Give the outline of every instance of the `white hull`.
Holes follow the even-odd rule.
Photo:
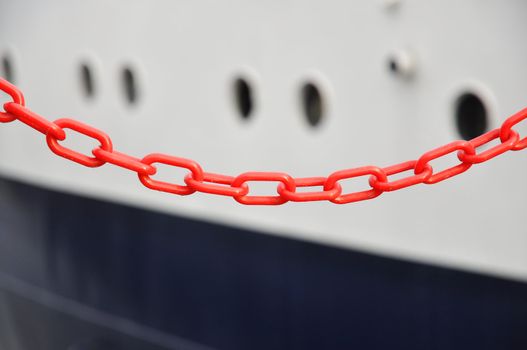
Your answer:
[[[522,44],[527,3],[520,1],[403,1],[397,9],[387,9],[382,1],[272,1],[258,2],[236,1],[99,1],[81,2],[16,0],[0,4],[0,50],[11,57],[16,82],[25,93],[30,108],[49,118],[74,117],[110,133],[116,149],[140,156],[157,151],[198,160],[207,171],[233,175],[250,170],[286,171],[295,176],[322,176],[339,169],[371,164],[384,166],[416,158],[425,151],[458,138],[452,110],[455,99],[465,90],[480,95],[488,111],[490,129],[498,126],[509,115],[525,106],[527,48]],[[47,149],[44,138],[18,123],[0,127],[0,172],[5,176],[60,190],[184,216],[318,242],[519,279],[527,281],[527,217],[524,213],[526,163],[524,153],[507,154],[444,183],[388,193],[368,202],[338,206],[329,203],[289,204],[278,207],[244,207],[230,199],[201,195],[180,197],[144,190],[134,175],[108,165],[94,171],[58,158]],[[305,121],[298,97],[301,84],[307,80],[319,86],[327,110],[319,128],[311,128]],[[232,81],[241,73],[254,87],[255,113],[247,122],[240,119],[232,101]],[[385,67],[391,52],[407,49],[415,55],[415,74],[411,80],[394,76]],[[136,74],[139,96],[137,104],[129,107],[123,97],[119,73],[127,65]],[[84,98],[79,80],[79,65],[86,61],[93,69],[96,93],[92,101]],[[80,137],[68,144],[90,150]]]

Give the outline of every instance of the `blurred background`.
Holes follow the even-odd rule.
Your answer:
[[[524,212],[526,162],[522,152],[510,152],[435,186],[416,186],[368,201],[338,206],[328,202],[292,203],[274,207],[242,206],[230,198],[201,194],[182,197],[146,189],[136,180],[138,175],[110,165],[91,170],[50,153],[44,136],[16,121],[0,126],[0,350],[63,349],[73,350],[142,349],[522,349],[527,348],[527,217]],[[457,139],[469,140],[499,126],[508,116],[527,106],[527,48],[522,44],[527,4],[524,0],[358,0],[350,1],[288,0],[246,1],[93,0],[0,0],[0,75],[23,90],[29,108],[50,120],[69,116],[109,133],[115,149],[140,158],[154,151],[197,160],[207,172],[235,175],[247,171],[282,171],[297,177],[326,176],[337,170],[366,165],[386,166],[417,158],[424,152]],[[98,143],[68,129],[64,145],[88,155]],[[159,164],[156,179],[174,182],[189,171]],[[277,183],[252,182],[251,195],[274,194]],[[345,193],[364,189],[367,178],[340,181]],[[455,154],[432,162],[433,169],[443,169],[456,163]],[[525,136],[527,127],[518,125],[518,131]]]

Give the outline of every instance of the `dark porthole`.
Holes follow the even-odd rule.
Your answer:
[[[81,87],[84,95],[88,98],[93,98],[95,94],[95,85],[94,78],[92,70],[88,64],[84,63],[80,65],[80,77]]]
[[[8,81],[12,83],[14,83],[14,71],[13,64],[12,60],[9,55],[4,55],[1,60],[1,62],[2,76]]]
[[[252,89],[248,81],[242,78],[237,78],[234,82],[234,96],[236,107],[240,116],[244,119],[248,119],[251,115],[254,108],[253,95]]]
[[[121,81],[124,97],[126,101],[131,105],[136,104],[138,100],[139,96],[136,76],[131,68],[125,66],[121,73]]]
[[[469,92],[461,95],[457,100],[455,107],[455,119],[458,132],[463,139],[469,140],[481,135],[487,131],[488,127],[488,114],[487,109],[481,98],[474,94]]]
[[[323,118],[324,110],[324,103],[320,92],[318,88],[312,83],[306,83],[301,90],[301,99],[302,109],[307,121],[311,127],[315,127],[320,123]]]

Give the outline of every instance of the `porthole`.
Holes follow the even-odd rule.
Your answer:
[[[249,119],[252,114],[254,108],[253,93],[251,85],[247,80],[241,77],[235,79],[233,86],[233,92],[235,105],[238,112],[240,116],[244,119]]]
[[[137,104],[139,97],[139,91],[137,79],[134,70],[130,67],[124,67],[121,72],[121,85],[123,93],[124,98],[127,103],[131,105]]]
[[[456,126],[459,134],[464,140],[469,140],[479,136],[486,132],[488,128],[488,112],[484,102],[478,95],[472,92],[464,92],[456,100],[454,109]]]
[[[96,87],[95,85],[93,69],[86,63],[82,63],[79,68],[79,72],[80,84],[83,95],[87,98],[93,98],[96,92]]]
[[[4,54],[1,59],[1,63],[2,75],[6,80],[12,83],[14,83],[14,72],[13,61],[10,55],[6,54]]]
[[[300,95],[301,104],[303,113],[308,123],[311,127],[315,127],[319,125],[324,118],[325,108],[324,101],[320,91],[318,87],[313,83],[309,82],[304,84],[301,88]]]

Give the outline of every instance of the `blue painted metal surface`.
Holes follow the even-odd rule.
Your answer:
[[[0,349],[303,349],[527,349],[527,284],[304,242],[172,216],[43,189],[4,179],[0,183]]]

